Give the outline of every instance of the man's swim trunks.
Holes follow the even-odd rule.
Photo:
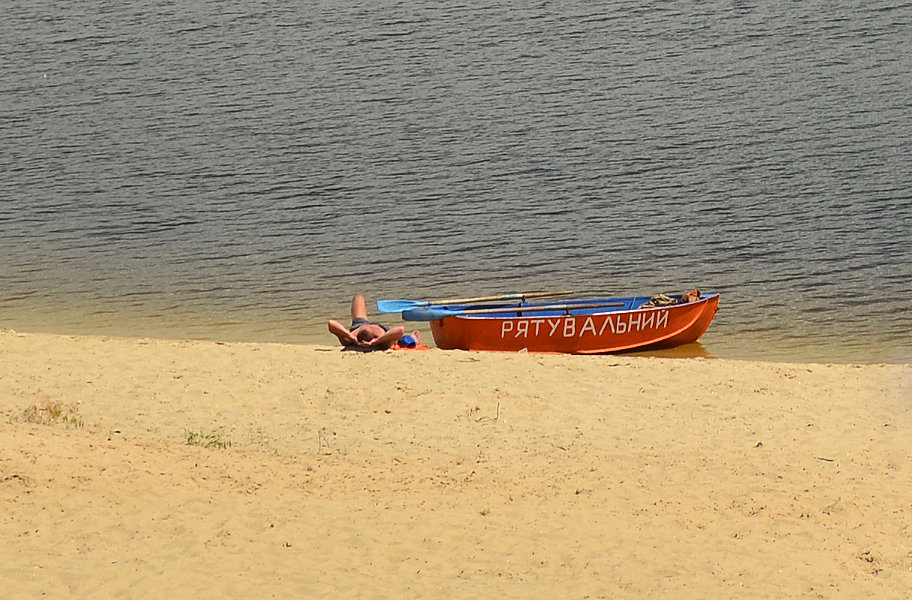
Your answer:
[[[349,328],[349,332],[353,332],[360,327],[364,325],[375,325],[381,327],[385,332],[390,330],[388,327],[380,323],[368,321],[369,320],[359,317],[354,320]]]

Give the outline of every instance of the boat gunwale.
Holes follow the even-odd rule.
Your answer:
[[[661,306],[641,307],[651,299],[645,296],[637,296],[564,301],[563,305],[578,304],[620,302],[629,302],[637,305],[631,308],[623,307],[612,307],[547,309],[548,304],[540,304],[542,311],[527,310],[535,304],[524,304],[512,307],[503,307],[503,312],[498,312],[483,314],[459,314],[447,315],[444,319],[488,320],[546,318],[586,317],[633,312],[665,310],[696,306],[708,302],[721,294],[714,292],[704,294],[697,300],[685,303],[678,303]],[[433,308],[441,308],[455,312],[463,308],[463,304],[457,307],[440,305]],[[525,308],[522,314],[509,314],[512,308]],[[681,295],[672,295],[668,297],[679,299]],[[637,303],[642,298],[642,302]]]

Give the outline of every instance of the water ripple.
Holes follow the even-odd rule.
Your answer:
[[[912,221],[912,109],[909,5],[807,2],[780,7],[716,1],[693,6],[571,3],[555,7],[381,2],[370,10],[337,2],[306,8],[245,0],[219,5],[152,2],[119,7],[97,2],[63,5],[42,0],[10,8],[0,46],[5,62],[0,98],[0,131],[7,148],[0,156],[0,282],[1,327],[323,342],[325,318],[347,312],[347,298],[354,290],[377,296],[444,296],[536,288],[570,288],[595,293],[674,291],[697,285],[723,292],[723,308],[703,343],[715,355],[820,360],[912,360],[908,291]]]

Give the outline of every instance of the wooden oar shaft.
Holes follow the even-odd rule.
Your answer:
[[[522,300],[526,298],[532,298],[556,296],[573,294],[573,291],[568,290],[566,291],[541,291],[523,292],[491,296],[467,298],[437,300],[429,301],[429,304],[436,305],[446,305],[463,304],[492,301]]]
[[[492,314],[499,313],[553,311],[569,311],[579,309],[595,308],[622,307],[627,305],[622,302],[597,302],[593,303],[571,304],[562,304],[531,306],[515,307],[502,307],[483,309],[470,309],[453,311],[454,315],[471,314]]]

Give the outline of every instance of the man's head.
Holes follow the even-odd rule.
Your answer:
[[[369,324],[363,326],[358,330],[357,339],[361,342],[368,342],[381,336],[384,332],[383,328],[376,325]]]

